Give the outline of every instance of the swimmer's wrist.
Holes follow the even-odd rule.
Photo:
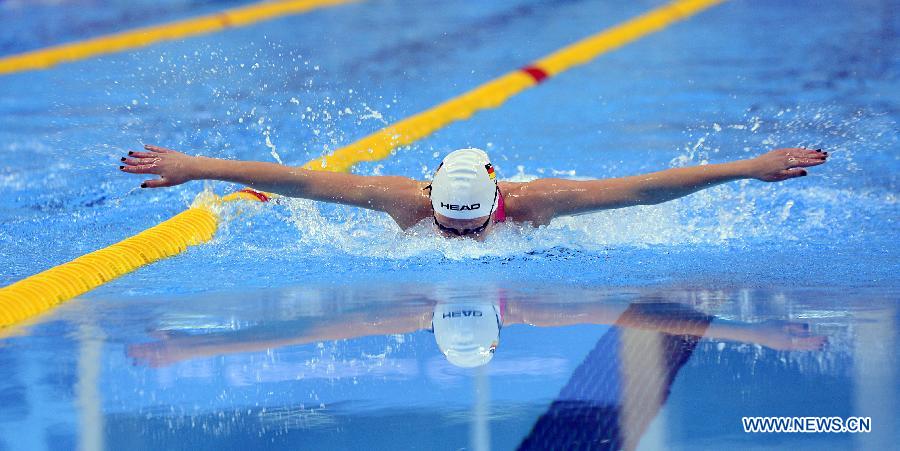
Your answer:
[[[743,179],[758,178],[758,172],[755,164],[754,159],[747,159],[745,160],[740,160],[732,162],[733,168],[733,174],[736,179]]]
[[[217,179],[217,173],[216,171],[218,159],[202,156],[193,156],[190,160],[188,174],[190,179],[194,180]]]
[[[717,318],[709,324],[704,337],[710,339],[723,339],[741,342],[753,342],[758,338],[756,333],[751,324]]]

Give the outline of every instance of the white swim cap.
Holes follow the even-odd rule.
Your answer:
[[[488,302],[480,303],[440,303],[436,305],[432,322],[434,335],[438,346],[449,362],[459,367],[470,368],[484,365],[492,359],[495,349],[499,343],[500,319],[499,306]]]
[[[459,219],[471,219],[489,215],[495,208],[497,186],[494,172],[487,155],[482,149],[468,148],[453,151],[445,157],[435,175],[431,184],[431,200],[434,211],[450,218]]]

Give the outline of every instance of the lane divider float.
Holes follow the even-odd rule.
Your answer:
[[[347,172],[355,163],[385,159],[396,148],[409,145],[456,121],[466,120],[480,110],[497,107],[516,94],[568,69],[589,62],[596,57],[720,3],[725,0],[677,0],[570,45],[524,67],[499,77],[434,107],[379,130],[324,157],[312,160],[303,166],[308,169]],[[156,226],[113,245],[63,264],[0,289],[0,327],[10,326],[39,314],[66,300],[84,293],[117,277],[160,259],[180,253],[189,247],[212,239],[220,219],[214,204],[242,200],[268,202],[274,195],[244,189],[212,201],[198,202],[191,208]]]

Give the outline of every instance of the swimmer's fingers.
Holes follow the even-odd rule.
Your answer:
[[[169,149],[149,144],[147,144],[143,146],[147,150],[158,153],[163,153],[176,152],[173,150]]]
[[[821,160],[823,161],[827,159],[828,155],[827,153],[824,153],[812,151],[806,151],[795,156],[798,158],[817,160]]]
[[[122,158],[121,161],[125,163],[125,165],[129,166],[150,165],[155,164],[159,162],[159,158]]]
[[[146,180],[141,186],[143,188],[157,188],[173,186],[174,184],[170,183],[166,178],[162,177],[161,178],[155,179]]]
[[[808,158],[788,157],[787,161],[788,169],[792,168],[816,166],[817,165],[823,164],[827,161],[825,159],[813,158]]]
[[[806,351],[813,351],[822,350],[826,347],[828,342],[827,337],[823,336],[802,336],[798,337],[792,337],[790,340],[789,350]]]
[[[792,168],[794,169],[789,169],[781,171],[780,170],[779,177],[780,180],[785,180],[789,179],[808,175],[807,171],[803,169],[799,168]]]
[[[786,156],[790,157],[799,158],[812,159],[823,160],[827,159],[829,155],[827,151],[823,151],[822,149],[813,149],[798,148],[786,150]]]
[[[159,174],[160,169],[159,166],[154,163],[152,164],[146,164],[130,165],[120,166],[120,170],[124,172],[139,174]]]
[[[829,156],[828,152],[824,151],[821,149],[818,149],[814,150],[808,150],[807,157],[810,158],[814,158],[825,159]]]
[[[127,156],[133,158],[160,158],[160,153],[151,152],[133,151],[129,151]]]

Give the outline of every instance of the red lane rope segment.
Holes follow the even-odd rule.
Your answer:
[[[246,188],[239,191],[240,192],[250,194],[256,197],[262,202],[268,202],[270,199],[267,195],[263,193],[249,188]]]
[[[540,83],[548,77],[548,73],[539,67],[532,65],[524,67],[520,69],[520,71],[532,77],[536,83]]]

